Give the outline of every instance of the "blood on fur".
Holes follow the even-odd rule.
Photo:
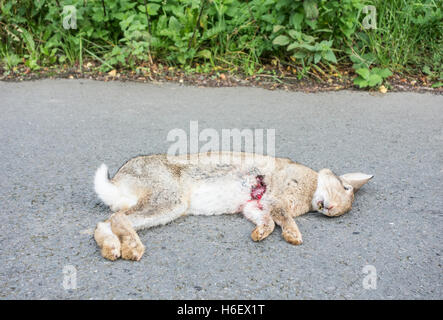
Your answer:
[[[251,187],[251,192],[250,194],[251,198],[248,202],[252,201],[256,201],[257,203],[258,208],[262,210],[263,208],[262,203],[261,205],[260,200],[263,196],[266,191],[266,185],[264,182],[264,176],[259,174],[256,178],[257,184]]]

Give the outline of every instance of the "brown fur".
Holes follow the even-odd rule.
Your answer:
[[[171,157],[164,155],[140,156],[133,158],[123,165],[109,183],[137,197],[138,203],[129,207],[123,202],[109,220],[98,224],[94,236],[105,258],[112,260],[120,258],[139,261],[145,249],[135,230],[166,223],[186,214],[191,205],[191,197],[194,191],[203,185],[211,183],[223,187],[224,183],[242,182],[246,187],[259,175],[264,176],[266,191],[261,201],[263,208],[259,210],[251,203],[243,209],[245,216],[257,225],[250,235],[254,241],[261,241],[273,232],[276,223],[282,230],[282,237],[291,244],[298,245],[303,242],[301,233],[293,218],[311,211],[320,211],[329,216],[338,216],[350,210],[354,199],[354,192],[372,177],[362,174],[347,174],[339,178],[326,168],[318,172],[285,158],[278,158],[242,153],[219,152],[221,153],[196,154]],[[200,162],[202,156],[207,156],[215,162],[208,163]],[[226,213],[239,212],[235,210]],[[212,209],[208,203],[208,210]]]

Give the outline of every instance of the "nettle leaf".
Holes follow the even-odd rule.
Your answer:
[[[151,15],[157,15],[158,11],[159,10],[161,6],[158,4],[152,3],[150,3],[147,5],[148,9],[148,14]]]
[[[103,11],[99,10],[97,10],[93,13],[92,17],[93,21],[100,22],[104,20],[104,16]]]
[[[285,28],[284,26],[280,25],[275,25],[273,28],[273,33],[276,33],[281,30]]]
[[[383,78],[386,78],[390,76],[392,76],[392,72],[387,68],[383,68],[385,69],[379,70],[381,71],[377,73]]]
[[[315,42],[316,38],[312,36],[310,36],[306,34],[301,34],[303,39],[305,40],[303,41],[310,43]]]
[[[323,58],[335,64],[337,63],[337,60],[335,55],[333,51],[331,50],[324,52],[323,54]]]
[[[288,44],[289,44],[290,40],[289,37],[283,35],[279,35],[281,36],[277,36],[273,41],[274,46],[275,45],[284,46]]]
[[[369,76],[368,83],[370,87],[375,86],[381,84],[383,82],[383,78],[379,75],[375,73]]]
[[[376,67],[373,68],[369,71],[372,73],[376,73],[377,74],[382,70],[380,68]]]
[[[302,42],[295,42],[288,46],[287,51],[289,51],[295,49],[295,48],[302,49],[306,50],[310,52],[316,52],[315,46]]]
[[[315,52],[317,51],[315,46],[313,45],[311,45],[306,43],[302,43],[298,45],[300,46],[300,47],[307,50],[311,52]]]
[[[321,41],[322,48],[324,49],[328,49],[332,47],[333,41],[334,40],[330,40],[328,41],[325,40]]]
[[[277,21],[276,21],[275,17],[271,14],[266,14],[261,16],[261,20],[262,20],[272,25],[276,24],[277,23],[279,22]]]
[[[429,76],[432,75],[432,72],[429,66],[427,65],[425,65],[422,70],[425,74]]]
[[[160,5],[158,4],[152,3],[148,3],[147,6],[144,5],[138,5],[138,10],[144,13],[146,12],[146,6],[147,7],[148,15],[157,15],[159,8],[160,10]]]
[[[361,62],[362,63],[356,63],[352,65],[352,67],[354,70],[363,69],[367,69],[368,67],[365,63]]]
[[[314,20],[318,18],[319,12],[317,6],[317,0],[304,0],[303,2],[303,6],[305,11],[306,17],[307,19]]]
[[[208,39],[216,37],[217,35],[226,31],[226,26],[223,25],[219,26],[221,25],[214,27],[209,29],[204,32],[204,36],[203,39]]]
[[[295,42],[291,44],[287,47],[287,51],[290,51],[297,48],[300,48],[300,43],[296,42]]]
[[[310,27],[311,27],[312,30],[316,30],[317,28],[317,20],[306,20],[306,24]]]
[[[126,15],[122,12],[118,12],[118,13],[113,14],[113,17],[116,19],[122,21],[120,20],[124,20],[125,16]]]
[[[356,64],[361,63],[361,58],[354,54],[350,54],[349,57],[352,62]]]
[[[34,0],[34,2],[33,0],[36,11],[40,10],[43,6],[45,3],[45,1],[43,0]]]
[[[354,84],[358,85],[361,88],[367,87],[368,85],[368,81],[367,81],[361,77],[358,77],[354,79]]]
[[[291,55],[294,57],[299,59],[303,59],[308,55],[304,52],[300,51],[296,51]]]
[[[296,40],[301,40],[302,34],[301,32],[294,30],[289,30],[288,32],[289,36]]]
[[[122,10],[127,11],[135,7],[137,5],[136,1],[135,3],[130,1],[120,1],[120,5]]]
[[[135,14],[128,16],[127,18],[120,22],[120,25],[123,30],[127,29],[128,27],[133,21],[136,16]]]
[[[301,29],[301,25],[303,21],[304,17],[302,13],[294,13],[290,18],[290,22],[295,29],[299,30]]]
[[[377,59],[376,56],[372,53],[365,53],[367,54],[363,54],[362,58],[370,65],[374,63]]]
[[[316,64],[321,60],[322,56],[320,53],[315,53],[314,58],[314,64]]]
[[[180,32],[182,26],[178,20],[173,16],[171,16],[169,20],[169,26],[170,30],[177,32],[177,33]]]
[[[369,69],[363,68],[359,68],[361,69],[357,69],[355,72],[363,78],[363,79],[368,80],[370,75],[370,73]]]

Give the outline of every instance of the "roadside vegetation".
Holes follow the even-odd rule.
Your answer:
[[[425,84],[437,88],[442,86],[443,76],[443,25],[442,0],[303,0],[52,0],[0,0],[0,73],[7,75],[45,70],[59,70],[74,69],[79,72],[90,71],[101,73],[131,72],[136,75],[151,75],[161,69],[190,75],[199,74],[216,76],[235,75],[246,77],[266,77],[280,81],[288,78],[298,82],[307,78],[322,82],[349,77],[354,86],[362,88],[389,88],[390,78],[394,74],[406,77],[411,76]]]

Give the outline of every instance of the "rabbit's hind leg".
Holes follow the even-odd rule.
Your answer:
[[[94,233],[94,237],[97,243],[101,249],[101,253],[104,258],[108,259],[113,261],[117,259],[121,256],[121,244],[119,239],[112,231],[111,227],[111,223],[109,220],[102,222],[98,223]]]
[[[122,259],[139,261],[141,258],[145,250],[145,247],[142,243],[138,235],[132,226],[130,221],[127,215],[121,211],[116,213],[111,216],[110,221],[112,232],[117,236],[121,243],[121,255]]]
[[[118,237],[121,243],[121,256],[123,259],[139,261],[145,251],[145,247],[142,243],[136,231],[137,230],[145,229],[151,227],[165,224],[182,216],[186,213],[187,207],[186,202],[179,202],[165,207],[153,207],[141,208],[137,211],[127,210],[129,211],[121,211],[113,214],[110,219],[112,232]]]

